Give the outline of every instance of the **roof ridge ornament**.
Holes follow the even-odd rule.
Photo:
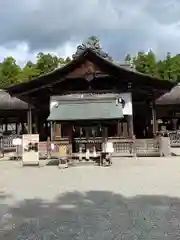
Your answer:
[[[107,60],[112,61],[112,59],[108,54],[108,53],[103,51],[100,45],[100,41],[97,37],[93,36],[91,37],[90,37],[84,41],[83,42],[82,44],[77,46],[77,49],[75,54],[73,54],[72,58],[75,59],[79,56],[81,55],[81,53],[87,49],[91,49],[92,50],[101,57],[107,59]]]

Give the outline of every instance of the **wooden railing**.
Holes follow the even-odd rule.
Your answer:
[[[134,156],[135,154],[135,141],[132,139],[124,139],[114,138],[110,138],[112,139],[108,139],[113,143],[114,152],[114,156]]]
[[[169,130],[165,131],[161,131],[158,133],[162,136],[169,137],[170,141],[171,148],[172,147],[180,147],[180,130]]]
[[[8,150],[17,148],[13,145],[13,139],[18,138],[22,138],[22,136],[20,135],[14,134],[10,134],[12,135],[3,135],[0,140],[0,145],[5,151]]]
[[[180,147],[180,131],[179,130],[175,131],[169,131],[168,137],[169,135],[171,147]]]
[[[155,138],[151,139],[136,139],[135,146],[136,150],[134,151],[136,151],[136,155],[139,156],[159,156],[160,154],[160,142],[158,138]]]
[[[43,142],[39,142],[39,156],[41,159],[46,158],[55,158],[57,157],[66,155],[69,152],[67,151],[71,152],[71,146],[69,145],[69,141],[66,139],[62,139],[59,141],[55,141],[51,142],[49,141]]]
[[[160,142],[161,142],[160,138],[148,139],[128,139],[112,138],[107,139],[113,143],[114,151],[114,156],[159,156],[162,148],[161,149]],[[78,154],[79,152],[80,147],[84,144],[84,150],[85,150],[87,146],[91,153],[93,148],[95,148],[97,153],[102,151],[102,138],[92,139],[89,140],[91,141],[87,141],[87,139],[81,139],[83,138],[80,139],[75,139],[76,141],[77,147],[77,151],[75,152],[72,151],[72,144],[69,143],[68,139],[61,139],[58,141],[52,142],[48,141],[42,142],[39,143],[39,155],[41,159],[46,158],[53,158],[65,155],[70,153],[74,154],[74,153]],[[177,134],[173,133],[169,134],[171,141],[171,145],[176,146],[180,146],[180,132]],[[7,140],[6,138],[6,141],[3,146],[10,147],[8,148],[13,147],[12,142],[13,137],[12,136]],[[20,155],[22,151],[19,148],[19,150]],[[82,152],[83,154],[83,150],[82,148]],[[178,138],[177,137],[178,134]]]
[[[160,146],[159,139],[133,139],[115,139],[117,138],[110,140],[113,142],[114,152],[114,156],[159,156],[160,154]]]
[[[82,152],[86,152],[86,149],[89,149],[90,152],[92,152],[94,148],[95,148],[97,152],[101,152],[102,150],[102,145],[103,141],[102,137],[94,137],[96,138],[90,137],[92,138],[74,138],[75,152],[79,152],[80,147],[82,150]]]

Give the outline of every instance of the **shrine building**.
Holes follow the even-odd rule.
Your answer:
[[[23,132],[22,123],[27,123],[27,133],[39,133],[41,141],[45,141],[49,137],[54,141],[59,141],[62,139],[66,139],[72,144],[72,148],[74,152],[78,151],[77,142],[90,143],[92,139],[97,141],[97,149],[101,143],[103,138],[131,138],[134,136],[137,138],[150,138],[154,136],[158,130],[157,115],[155,102],[161,96],[172,89],[175,85],[175,83],[138,72],[132,67],[116,63],[105,54],[89,47],[86,47],[75,54],[71,62],[49,73],[40,76],[32,80],[14,85],[10,86],[4,90],[23,104],[23,109],[20,109],[21,114],[13,114],[16,119],[16,124],[22,126],[17,128]]]

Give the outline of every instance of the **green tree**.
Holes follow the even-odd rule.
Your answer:
[[[158,76],[158,72],[157,65],[156,55],[150,50],[148,53],[142,52],[138,52],[137,56],[133,57],[132,62],[136,70],[143,73],[148,74],[155,76]],[[126,58],[125,60],[127,60],[127,55]],[[128,57],[129,59],[129,56]]]
[[[36,64],[32,63],[34,62],[28,61],[22,70],[20,76],[20,81],[28,81],[38,76],[39,74],[40,76],[40,73],[36,67]]]
[[[169,53],[167,53],[166,59],[158,61],[157,64],[158,74],[161,78],[169,80],[173,80],[175,81],[179,80],[180,74],[180,55],[178,54],[174,56],[173,56]]]
[[[19,77],[21,72],[21,68],[17,65],[16,60],[12,57],[6,57],[0,65],[0,81],[1,87],[4,87],[10,85],[10,84],[14,84],[19,82]]]
[[[36,59],[37,57],[36,68],[40,75],[41,74],[47,73],[54,70],[54,69],[58,68],[59,62],[59,58],[55,55],[51,55],[50,53],[46,54],[45,54],[41,52],[39,54],[38,52]]]
[[[149,53],[142,52],[138,52],[137,56],[133,58],[133,63],[137,71],[147,74],[156,75],[156,77],[158,73],[157,72],[157,63],[155,54],[151,51],[147,52]]]

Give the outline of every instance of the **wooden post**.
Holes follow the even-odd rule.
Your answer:
[[[19,136],[20,132],[21,123],[19,122],[20,123],[16,123],[16,134],[18,134]]]
[[[20,133],[23,134],[24,134],[25,129],[23,119],[21,122],[21,129]]]
[[[126,138],[128,137],[128,127],[127,124],[128,126],[127,122],[123,122],[123,137]]]
[[[28,130],[28,134],[32,134],[32,110],[30,106],[28,106],[27,119]]]
[[[118,119],[117,126],[117,135],[119,138],[122,134],[121,127],[121,123]]]
[[[6,133],[8,130],[8,126],[7,119],[5,119],[5,129]]]
[[[17,135],[18,133],[18,123],[16,121],[15,125],[15,129]]]
[[[55,123],[55,138],[61,138],[62,134],[61,133],[61,124],[56,122]]]
[[[156,112],[154,100],[151,107],[152,109],[152,119],[153,131],[152,129],[153,136],[155,136],[157,131],[157,125]]]
[[[155,136],[157,132],[158,128],[157,127],[156,111],[155,100],[155,93],[153,90],[152,97],[151,109],[152,111],[152,132],[153,136]]]
[[[108,139],[108,130],[106,126],[104,129],[104,135],[105,139]]]
[[[37,112],[34,117],[34,132],[36,135],[39,131],[38,124],[38,117]]]
[[[51,141],[54,141],[54,124],[51,120],[50,124],[51,132]]]
[[[172,121],[172,126],[173,130],[177,130],[177,125],[178,119],[177,118],[173,118]]]
[[[133,115],[129,115],[127,116],[128,120],[128,124],[129,136],[132,138],[134,135],[134,130],[133,119]]]

